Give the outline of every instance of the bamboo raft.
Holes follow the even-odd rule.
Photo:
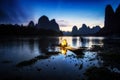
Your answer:
[[[75,48],[68,46],[64,48],[66,48],[66,49],[71,51],[78,55],[78,54],[83,53],[83,52],[86,48],[81,47],[79,48]]]

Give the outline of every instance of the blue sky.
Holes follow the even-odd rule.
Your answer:
[[[37,23],[40,16],[44,15],[48,16],[50,20],[54,18],[55,19],[59,25],[61,30],[68,31],[70,31],[74,25],[81,27],[81,26],[83,23],[88,25],[88,26],[92,27],[96,25],[100,25],[102,28],[104,25],[104,14],[105,8],[107,4],[111,4],[112,8],[113,6],[114,11],[120,3],[120,0],[0,0],[0,23],[11,23],[16,24],[14,23],[20,24],[24,24],[24,25],[28,24],[29,21],[32,20],[36,23]]]

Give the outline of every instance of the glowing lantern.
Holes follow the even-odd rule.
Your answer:
[[[67,40],[65,38],[63,41],[62,39],[61,46],[62,47],[67,47]]]

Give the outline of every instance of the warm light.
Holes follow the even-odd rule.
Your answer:
[[[65,39],[63,39],[60,44],[60,50],[62,54],[66,55],[67,51],[66,47],[68,46],[67,40]]]
[[[60,50],[62,54],[66,55],[67,51],[67,49],[63,47],[61,47]]]
[[[66,39],[62,40],[62,41],[60,45],[62,47],[67,47],[67,40]]]

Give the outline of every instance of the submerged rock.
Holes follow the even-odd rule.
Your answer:
[[[79,71],[80,70],[83,68],[83,64],[82,63],[79,67]]]
[[[23,61],[17,64],[16,67],[20,67],[29,66],[33,64],[35,64],[35,62],[39,61],[37,60],[46,59],[50,57],[51,56],[45,56],[42,55],[38,56],[34,58],[29,60]]]
[[[42,69],[41,68],[37,68],[37,71],[41,71]]]
[[[120,80],[120,73],[112,72],[106,68],[102,67],[100,68],[94,67],[90,67],[92,68],[87,69],[85,73],[84,74],[87,78],[87,80]]]

